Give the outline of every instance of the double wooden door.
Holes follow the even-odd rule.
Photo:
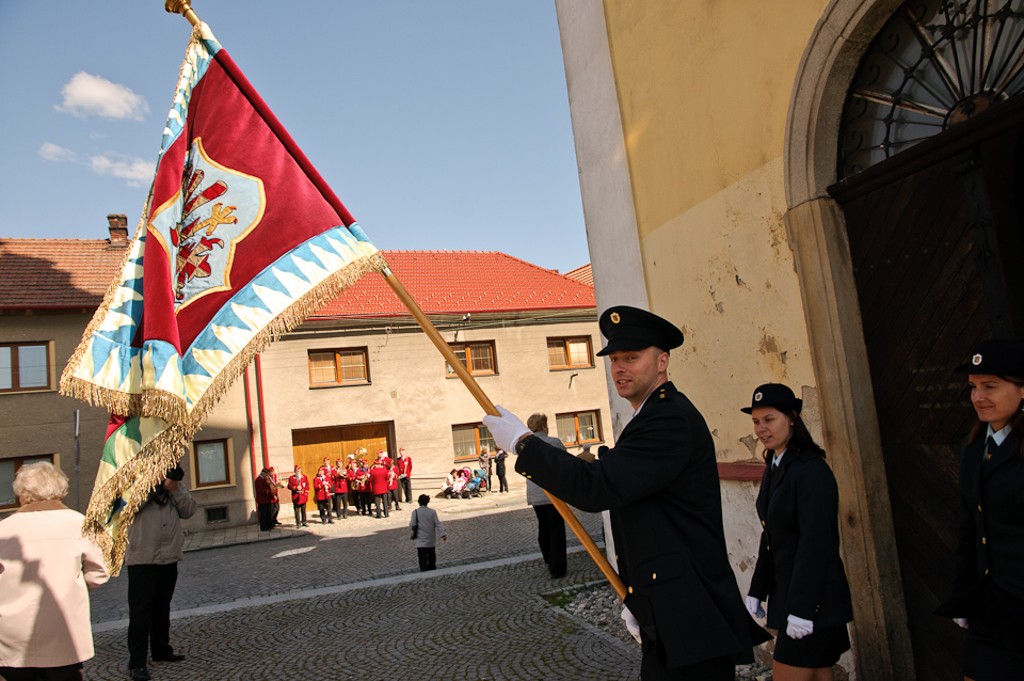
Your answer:
[[[327,458],[333,465],[338,458],[345,459],[361,447],[366,449],[370,461],[375,460],[377,451],[381,449],[391,452],[394,431],[393,422],[374,423],[299,430],[292,431],[294,465],[299,465],[310,480],[312,487],[312,480],[322,464],[323,459]],[[306,508],[316,508],[314,496],[311,492]]]
[[[1020,199],[1024,106],[1006,104],[1003,111],[965,123],[830,188],[844,212],[870,366],[918,680],[961,680],[962,633],[951,621],[935,616],[932,611],[949,596],[957,522],[959,446],[974,418],[965,377],[951,371],[966,360],[973,344],[984,337],[1024,336],[1024,291],[1020,275],[1024,261]]]

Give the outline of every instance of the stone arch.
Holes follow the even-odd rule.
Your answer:
[[[785,220],[799,280],[815,376],[819,390],[825,444],[840,487],[840,511],[844,556],[854,598],[854,631],[857,676],[866,679],[914,679],[913,659],[869,365],[843,214],[826,190],[837,178],[838,133],[845,96],[862,57],[876,34],[904,0],[831,0],[809,39],[797,72],[788,115],[784,157],[785,190],[788,209]]]

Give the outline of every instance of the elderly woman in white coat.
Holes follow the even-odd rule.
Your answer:
[[[82,680],[82,662],[93,657],[94,651],[90,619],[89,589],[105,583],[109,577],[99,548],[81,535],[83,515],[64,506],[60,500],[68,493],[68,479],[64,473],[47,461],[21,466],[12,487],[20,505],[18,510],[0,523],[0,677],[10,681],[34,681],[43,679],[57,681]]]
[[[447,541],[446,531],[436,512],[428,507],[430,496],[422,493],[418,498],[419,507],[412,512],[409,524],[417,551],[420,570],[427,571],[436,569],[436,540],[439,536],[443,541]]]

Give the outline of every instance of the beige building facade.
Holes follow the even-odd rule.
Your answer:
[[[376,276],[370,274],[255,359],[217,405],[180,462],[200,510],[183,524],[188,532],[256,522],[252,482],[264,466],[274,466],[283,482],[297,463],[311,479],[325,455],[333,462],[364,446],[372,460],[381,448],[394,458],[401,447],[413,458],[412,494],[438,494],[445,475],[454,467],[477,468],[480,449],[495,447],[481,421],[484,412],[421,329]],[[593,354],[601,347],[591,285],[499,253],[446,251],[442,252],[386,252],[391,266],[491,400],[521,413],[546,412],[553,431],[575,452],[585,445],[611,444],[612,427],[604,375]],[[62,467],[72,484],[66,504],[83,511],[89,501],[108,422],[108,413],[56,393],[60,375],[125,253],[127,233],[122,216],[111,216],[111,240],[0,239],[0,256],[10,277],[0,291],[0,515],[18,507],[9,484],[20,466],[40,459]],[[510,493],[524,495],[524,485],[509,465]],[[282,522],[290,518],[290,496],[282,492]]]

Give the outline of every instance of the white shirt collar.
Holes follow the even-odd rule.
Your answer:
[[[1010,433],[1013,427],[1009,424],[998,431],[994,432],[991,425],[988,426],[987,437],[992,437],[997,446],[1001,446],[1003,442]]]
[[[777,467],[781,462],[782,458],[786,451],[784,448],[782,451],[774,454],[773,456],[772,465]]]

